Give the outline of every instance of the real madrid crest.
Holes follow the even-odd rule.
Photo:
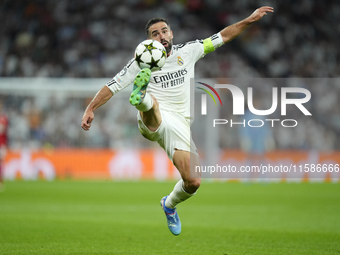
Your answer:
[[[177,58],[177,62],[181,67],[184,63],[183,59],[179,56]]]

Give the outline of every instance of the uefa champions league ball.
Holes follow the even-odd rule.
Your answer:
[[[139,44],[136,48],[135,53],[135,59],[138,65],[141,69],[145,68],[149,68],[151,71],[155,71],[160,69],[161,68],[162,68],[165,63],[167,55],[166,51],[163,45],[159,42],[155,40],[150,39],[146,40],[145,40]]]

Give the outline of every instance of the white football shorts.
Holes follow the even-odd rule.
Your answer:
[[[162,120],[160,125],[156,131],[150,131],[143,122],[139,110],[137,115],[138,123],[138,127],[142,135],[149,140],[158,142],[158,143],[166,152],[170,160],[173,162],[173,156],[175,152],[175,149],[179,150],[188,151],[198,156],[197,149],[192,139],[190,127],[190,120],[178,113],[161,110],[160,109]]]

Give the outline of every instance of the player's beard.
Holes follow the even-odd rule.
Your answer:
[[[162,45],[165,41],[167,44],[167,46],[165,48],[168,55],[170,52],[171,52],[173,43],[172,38],[170,41],[164,40],[161,41]]]

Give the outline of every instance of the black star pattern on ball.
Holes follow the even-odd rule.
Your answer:
[[[142,62],[141,57],[143,53],[142,52],[139,56],[137,53],[135,59],[138,65],[139,67],[141,62]]]
[[[150,62],[146,63],[151,66],[149,68],[151,71],[154,67],[159,68],[158,63],[160,60],[155,61],[153,57],[152,57]]]
[[[154,45],[153,47],[153,42],[149,43],[151,44],[145,44],[145,46],[146,50],[147,50],[151,53],[152,48],[153,49],[157,49]]]

